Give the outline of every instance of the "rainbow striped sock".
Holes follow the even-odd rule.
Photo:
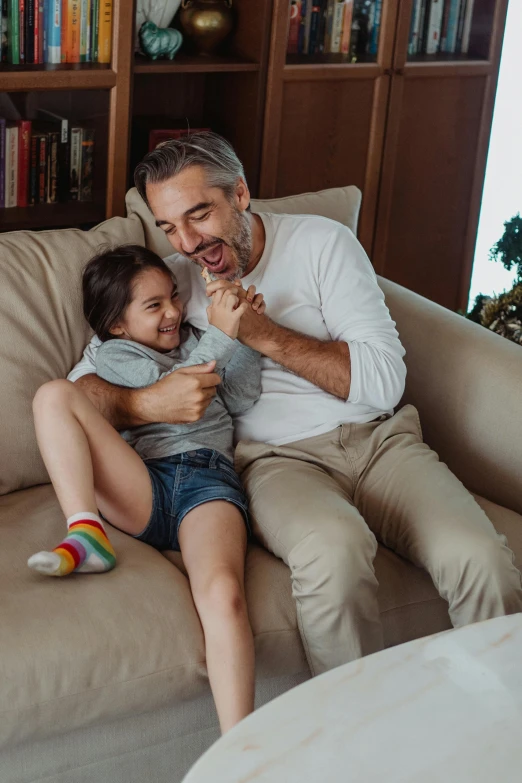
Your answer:
[[[42,551],[29,558],[27,565],[43,574],[55,576],[64,576],[73,572],[86,573],[98,573],[110,570],[116,565],[115,553],[107,536],[101,519],[96,515],[89,512],[82,512],[67,519],[68,533],[64,540],[51,552]]]

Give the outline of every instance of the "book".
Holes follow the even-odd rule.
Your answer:
[[[474,0],[467,0],[464,22],[461,49],[462,54],[467,54],[469,50],[469,46],[474,6]]]
[[[94,155],[95,131],[92,129],[85,128],[82,135],[80,176],[79,189],[79,201],[92,201]]]
[[[83,131],[81,127],[75,127],[70,129],[70,151],[69,200],[79,200],[79,184],[81,164],[82,141]]]
[[[48,138],[46,133],[40,133],[38,137],[37,160],[37,178],[38,200],[39,203],[45,203],[47,199],[47,152]]]
[[[38,7],[38,12],[35,18],[35,52],[37,49],[38,59],[34,61],[40,64],[45,62],[44,56],[45,38],[45,13],[44,15],[45,7],[45,0],[34,0]]]
[[[291,0],[289,11],[290,16],[289,21],[289,27],[287,49],[287,54],[298,54],[299,33],[301,24],[301,0]]]
[[[112,25],[112,0],[99,0],[99,16],[98,47],[98,62],[110,64],[111,60],[111,47]]]
[[[39,127],[50,133],[58,131],[57,160],[57,200],[60,202],[66,202],[69,198],[70,153],[70,133],[69,120],[66,118],[46,110],[38,109],[38,119]]]
[[[18,173],[18,128],[15,124],[7,123],[5,134],[5,192],[4,203],[6,208],[17,207]]]
[[[29,205],[34,205],[38,203],[38,161],[39,139],[38,134],[32,133],[30,141],[30,160],[28,201]]]
[[[29,180],[30,156],[31,122],[26,120],[21,120],[17,122],[18,128],[18,188],[17,205],[20,207],[28,207],[28,188]]]
[[[52,64],[56,64],[61,62],[61,28],[62,4],[61,0],[46,0],[46,4],[45,8],[46,12],[45,26],[46,32],[46,52],[45,62]]]
[[[99,52],[99,48],[98,44],[99,38],[99,0],[91,0],[91,19],[90,24],[91,42],[90,46],[91,52],[91,62],[98,62]]]
[[[305,20],[304,29],[304,37],[303,54],[310,54],[310,36],[311,28],[312,12],[313,4],[314,0],[307,0],[306,16]]]
[[[341,43],[344,14],[344,0],[336,0],[333,11],[332,29],[330,45],[330,53],[341,53]]]
[[[333,30],[333,26],[334,8],[337,0],[327,0],[326,17],[325,27],[324,42],[324,53],[330,53],[331,49],[332,34]]]
[[[319,50],[319,36],[320,22],[322,14],[322,5],[321,0],[312,0],[311,18],[310,27],[309,45],[308,50],[309,54],[316,54]]]
[[[327,10],[328,0],[320,0],[320,8],[317,34],[316,53],[323,53],[324,51],[325,34],[326,28]]]
[[[443,0],[431,0],[430,12],[429,13],[427,33],[426,48],[425,50],[427,54],[435,54],[439,51],[442,21],[443,4]]]
[[[88,6],[88,0],[80,0],[80,35],[79,50],[80,62],[87,62],[87,48],[88,28],[90,20],[88,14],[89,9]]]
[[[447,35],[444,43],[444,47],[441,46],[442,51],[449,53],[454,53],[456,50],[456,45],[459,15],[460,15],[461,0],[448,0],[449,4],[447,31]]]
[[[20,65],[20,28],[19,24],[20,20],[18,6],[18,0],[8,0],[7,32],[8,54],[8,60],[10,64]]]
[[[24,31],[25,39],[25,62],[28,64],[33,64],[38,61],[35,58],[35,0],[25,0],[26,5],[25,10],[25,27]]]
[[[429,19],[430,4],[430,0],[423,0],[421,7],[420,28],[419,34],[418,49],[418,53],[426,53],[427,36]]]
[[[5,208],[5,156],[6,134],[6,121],[4,118],[0,118],[0,208]]]
[[[7,0],[0,0],[0,63],[7,62]]]
[[[301,14],[300,25],[298,35],[298,54],[305,54],[305,38],[306,18],[309,4],[312,0],[301,0]]]
[[[61,18],[60,41],[60,61],[63,63],[67,62],[67,32],[68,4],[69,0],[60,0],[61,6]]]
[[[375,0],[374,7],[374,14],[371,28],[369,44],[369,48],[368,50],[370,55],[376,56],[378,52],[379,35],[380,29],[382,10],[382,0]]]
[[[25,19],[26,15],[25,10],[25,0],[18,0],[19,26],[19,52],[20,64],[26,64],[25,49]]]
[[[341,41],[341,52],[346,55],[350,53],[350,48],[351,32],[353,13],[353,0],[345,0],[344,8],[343,25]]]
[[[66,30],[66,63],[80,63],[80,0],[68,0],[67,7]]]
[[[449,15],[449,8],[450,4],[449,0],[444,0],[444,6],[443,11],[441,28],[440,47],[439,51],[444,52],[445,50],[447,38]]]
[[[46,199],[47,203],[56,203],[58,200],[58,148],[60,136],[59,131],[53,131],[47,134],[47,150],[46,173]]]
[[[457,53],[461,53],[464,25],[465,15],[467,3],[466,0],[462,0],[460,8],[457,29],[457,35],[455,51]]]

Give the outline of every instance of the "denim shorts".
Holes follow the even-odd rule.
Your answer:
[[[179,551],[178,531],[182,521],[187,513],[198,506],[210,501],[223,500],[232,503],[238,507],[242,513],[249,535],[248,504],[241,482],[231,462],[217,451],[209,449],[199,449],[160,459],[151,459],[144,461],[150,476],[152,488],[152,510],[150,519],[145,529],[134,537],[160,550],[170,549]]]

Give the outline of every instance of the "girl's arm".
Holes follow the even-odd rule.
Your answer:
[[[222,374],[222,382],[218,388],[218,392],[230,414],[234,416],[245,412],[259,399],[261,392],[261,355],[256,351],[237,342],[237,348]]]

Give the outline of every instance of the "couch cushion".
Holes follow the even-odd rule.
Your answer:
[[[252,199],[251,206],[253,212],[267,212],[297,214],[315,214],[331,218],[347,226],[356,234],[358,217],[361,201],[361,192],[356,186],[348,186],[341,188],[333,188],[314,193],[308,193],[274,199],[260,200]],[[172,254],[172,247],[164,231],[155,226],[155,221],[149,209],[139,194],[136,188],[132,188],[126,195],[126,207],[129,215],[138,215],[143,224],[147,247],[155,252],[163,258]]]
[[[87,232],[76,229],[39,232],[20,231],[0,235],[0,403],[0,494],[48,481],[47,474],[41,461],[34,436],[31,403],[35,392],[41,384],[51,379],[65,376],[81,355],[88,336],[88,328],[82,313],[80,277],[83,264],[103,245],[144,242],[143,230],[139,219],[114,218]]]
[[[203,638],[179,552],[162,554],[110,527],[110,536],[119,558],[115,570],[101,575],[81,575],[58,579],[46,578],[28,569],[25,562],[32,553],[57,543],[64,531],[64,523],[51,487],[47,485],[0,497],[0,526],[3,534],[0,552],[0,590],[4,598],[0,605],[0,681],[0,746],[60,733],[96,723],[166,707],[181,700],[195,698],[209,687],[205,671]],[[247,554],[246,587],[250,618],[255,636],[257,677],[274,677],[308,672],[297,628],[296,613],[287,566],[254,543]],[[380,586],[378,595],[386,647],[450,628],[446,603],[439,598],[427,574],[381,546],[374,565]],[[517,566],[522,566],[522,516],[480,498],[480,504],[515,551]]]

